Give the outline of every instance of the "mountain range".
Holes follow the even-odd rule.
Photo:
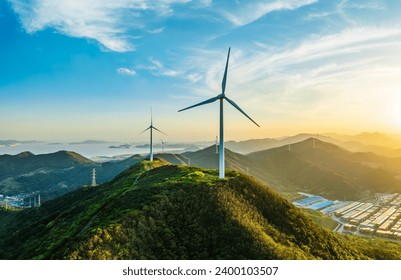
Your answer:
[[[398,178],[401,173],[401,158],[388,158],[371,153],[353,153],[333,144],[310,138],[301,142],[287,146],[280,147],[250,154],[249,158],[257,161],[259,165],[264,167],[265,171],[272,174],[278,179],[304,191],[322,195],[332,199],[349,200],[360,199],[378,192],[401,192],[401,182]]]
[[[332,233],[311,220],[322,220],[316,211],[304,211],[295,207],[277,192],[253,178],[237,171],[227,171],[225,180],[218,179],[218,170],[181,165],[172,165],[159,158],[153,162],[142,160],[120,173],[112,180],[95,187],[86,186],[69,192],[54,199],[46,201],[39,207],[17,210],[0,208],[0,259],[211,259],[401,259],[401,249],[400,244],[383,240],[371,239]],[[327,227],[333,228],[332,222],[327,221]]]
[[[353,152],[333,143],[314,138],[306,138],[309,134],[302,134],[280,140],[287,143],[283,145],[251,153],[245,155],[226,149],[226,167],[249,174],[282,193],[290,196],[295,192],[302,191],[324,196],[331,199],[346,200],[356,200],[371,197],[378,192],[401,192],[401,157],[388,157],[370,152]],[[9,155],[0,155],[0,194],[13,195],[20,193],[40,192],[43,199],[50,199],[86,184],[90,184],[93,167],[97,172],[97,182],[101,183],[111,180],[115,175],[144,158],[138,155],[130,157],[126,159],[100,163],[92,161],[74,152],[61,151],[53,154],[36,155],[26,152],[13,156]],[[218,168],[218,155],[214,145],[202,150],[177,154],[166,153],[156,155],[169,162],[180,165],[191,165],[206,168]],[[372,143],[378,139],[387,139],[387,143],[392,143],[393,139],[382,135],[371,134],[354,136],[358,138],[370,138]],[[275,145],[280,141],[275,139]],[[332,139],[327,136],[326,140]]]
[[[401,192],[401,158],[391,158],[371,153],[351,152],[339,146],[313,138],[309,138],[300,142],[292,144],[256,152],[246,155],[235,153],[226,149],[226,167],[248,173],[281,192],[291,192],[302,191],[324,196],[331,199],[346,200],[356,200],[366,198],[378,192]],[[218,157],[214,145],[203,150],[184,153],[180,155],[158,155],[175,164],[187,164],[189,158],[191,165],[207,168],[218,168]]]
[[[141,160],[140,156],[135,156],[119,161],[114,161],[102,163],[97,163],[90,160],[77,153],[68,151],[59,151],[59,152],[48,154],[35,155],[29,152],[24,152],[17,155],[0,155],[0,194],[13,196],[17,194],[24,193],[40,192],[42,199],[46,200],[63,194],[91,182],[92,170],[94,167],[97,172],[97,182],[100,183],[111,180],[116,175],[133,164]]]
[[[317,225],[289,202],[274,191],[250,177],[234,171],[227,172],[226,179],[219,181],[216,170],[202,169],[194,167],[171,165],[163,160],[156,160],[152,163],[145,161],[138,163],[127,169],[110,182],[96,187],[84,187],[44,203],[40,207],[17,211],[0,211],[0,259],[7,259],[367,259],[369,256],[357,250],[349,243]]]
[[[227,148],[238,153],[246,154],[300,142],[310,138],[315,138],[322,141],[334,144],[353,152],[371,152],[390,157],[401,157],[401,137],[397,135],[393,136],[375,132],[372,133],[366,132],[354,135],[350,135],[334,133],[314,134],[303,133],[292,136],[276,138],[255,139],[237,142],[235,141],[230,141],[226,142],[226,148]]]

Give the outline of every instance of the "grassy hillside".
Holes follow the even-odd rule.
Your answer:
[[[401,243],[392,241],[385,240],[374,238],[366,238],[352,234],[348,234],[340,236],[341,239],[347,243],[350,244],[360,252],[365,255],[373,259],[380,260],[401,260]]]
[[[326,215],[323,214],[319,211],[314,210],[305,208],[301,208],[302,211],[315,222],[324,228],[325,228],[331,231],[332,230],[334,230],[339,224],[339,223],[335,221],[330,217]]]
[[[165,161],[157,160],[153,163],[144,161],[133,166],[122,173],[109,183],[96,187],[90,187],[77,190],[51,201],[45,202],[41,207],[17,212],[0,212],[0,258],[5,259],[358,259],[367,257],[330,232],[320,227],[290,203],[272,190],[251,178],[234,171],[227,172],[227,178],[223,180],[217,179],[217,171],[184,166],[168,165]]]

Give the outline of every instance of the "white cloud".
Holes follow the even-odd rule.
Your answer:
[[[159,28],[155,29],[149,31],[149,33],[154,34],[162,33],[164,31],[164,27]]]
[[[329,12],[325,11],[326,12],[315,13],[311,13],[306,16],[306,19],[309,20],[319,19],[326,18],[330,16],[338,14],[338,11],[333,11]]]
[[[314,3],[318,0],[277,0],[267,3],[263,1],[245,1],[222,6],[209,0],[118,0],[13,0],[8,0],[19,17],[25,32],[32,33],[50,28],[62,34],[73,37],[90,39],[100,43],[104,50],[120,52],[135,51],[135,40],[132,33],[137,30],[151,30],[147,32],[156,34],[164,31],[164,26],[155,29],[149,28],[152,18],[157,19],[174,16],[174,5],[186,5],[187,13],[191,14],[194,10],[203,9],[212,13],[220,14],[237,26],[248,24],[268,13],[279,10],[292,10]],[[213,11],[209,10],[213,6]]]
[[[377,104],[378,108],[383,108],[388,99],[387,94],[401,85],[399,78],[401,74],[401,29],[371,28],[359,28],[346,30],[336,34],[310,39],[298,46],[278,53],[268,55],[256,54],[248,62],[240,61],[232,79],[237,92],[244,92],[247,86],[254,85],[251,90],[267,103],[274,101],[277,106],[271,107],[272,112],[277,108],[282,111],[296,112],[300,110],[308,110],[308,114],[313,115],[338,114],[337,110],[341,108],[344,116],[350,116],[359,110],[363,112],[371,110],[372,104]]]
[[[391,56],[394,54],[387,53],[386,49],[395,45],[401,45],[401,29],[393,28],[356,28],[354,29],[347,29],[338,33],[320,37],[314,36],[297,46],[283,51],[268,54],[264,53],[255,53],[251,59],[243,61],[241,68],[243,68],[242,74],[244,74],[242,80],[245,78],[249,80],[260,79],[268,77],[277,73],[281,73],[308,72],[315,69],[316,66],[329,64],[334,61],[342,64],[352,62],[361,61],[365,61],[367,57],[371,59],[376,57]]]
[[[193,83],[195,83],[201,80],[202,79],[202,75],[198,73],[193,73],[186,75],[186,79],[192,82]]]
[[[354,1],[356,0],[351,1],[347,0],[343,0],[341,4],[342,7],[345,8],[357,9],[362,10],[368,9],[369,10],[381,10],[385,9],[384,3],[376,0],[370,0]]]
[[[163,66],[161,62],[152,58],[149,59],[149,60],[153,66],[152,68],[152,66],[148,69],[159,69],[163,68]]]
[[[138,68],[149,71],[152,75],[157,76],[176,77],[181,75],[183,71],[179,71],[167,68],[159,61],[153,58],[149,58],[150,65],[146,65],[138,66]]]
[[[122,75],[125,75],[132,76],[136,75],[136,71],[131,69],[125,68],[119,68],[115,70],[118,71],[116,72]]]
[[[230,10],[225,9],[220,12],[224,17],[235,25],[240,26],[248,24],[262,17],[267,14],[275,11],[284,10],[294,10],[304,6],[312,4],[318,2],[318,0],[282,0],[270,1],[266,3],[268,1],[248,1],[244,4],[237,2],[236,6],[233,2],[230,6],[234,7]]]
[[[189,0],[112,0],[70,0],[66,1],[54,0],[9,0],[15,12],[17,13],[26,32],[32,33],[49,28],[55,29],[56,31],[71,37],[86,38],[95,40],[108,50],[119,52],[133,51],[135,47],[129,40],[127,34],[128,30],[143,28],[144,24],[141,13],[144,11],[151,11],[157,16],[166,16],[172,13],[172,5],[177,4],[187,3]]]
[[[168,70],[164,70],[160,72],[160,75],[170,77],[175,77],[180,75],[180,72],[179,71],[167,69]]]
[[[199,0],[199,3],[202,5],[206,6],[210,6],[212,4],[213,0]]]

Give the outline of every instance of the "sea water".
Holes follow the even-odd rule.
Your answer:
[[[67,143],[42,143],[36,142],[34,143],[21,143],[11,146],[0,146],[0,155],[6,154],[15,155],[27,151],[31,152],[36,155],[41,154],[53,153],[61,150],[72,151],[80,154],[87,158],[91,159],[99,157],[112,157],[127,156],[137,154],[145,154],[149,153],[149,147],[135,147],[135,144],[131,147],[123,148],[110,148],[110,146],[118,146],[123,143],[113,143],[109,142],[105,143],[79,143],[75,144]],[[160,153],[162,148],[157,146],[153,148],[155,153]],[[165,152],[170,150],[166,147]],[[174,150],[178,150],[175,147]]]

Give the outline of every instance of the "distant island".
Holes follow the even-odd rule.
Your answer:
[[[98,144],[111,143],[113,143],[108,141],[92,140],[84,140],[86,141],[76,142],[72,142],[68,144],[73,145],[88,144]]]
[[[108,147],[108,148],[115,149],[128,149],[132,147],[131,145],[127,144],[120,144],[122,145],[115,146],[113,145]]]
[[[25,141],[9,140],[0,140],[0,147],[3,146],[9,147],[14,146],[16,146],[20,144],[26,144],[37,143],[41,143],[38,141]]]

